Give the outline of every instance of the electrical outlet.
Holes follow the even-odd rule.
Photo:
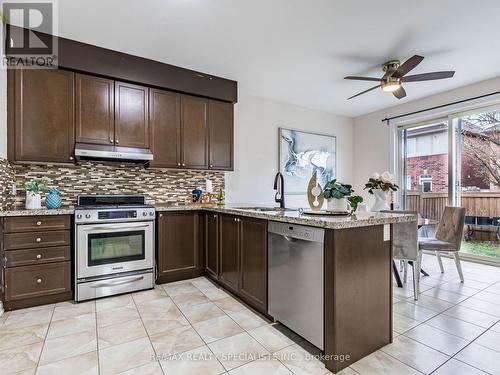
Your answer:
[[[12,184],[12,190],[11,188],[12,194],[13,195],[15,196],[17,193],[17,188],[15,183]]]

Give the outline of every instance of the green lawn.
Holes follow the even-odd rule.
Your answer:
[[[461,251],[467,253],[478,255],[491,257],[500,258],[500,243],[496,242],[491,242],[465,241],[462,242]]]

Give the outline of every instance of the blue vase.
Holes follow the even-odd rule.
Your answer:
[[[51,189],[50,189],[46,197],[45,202],[47,208],[50,209],[56,209],[61,207],[62,202],[59,190],[57,188],[53,188]]]

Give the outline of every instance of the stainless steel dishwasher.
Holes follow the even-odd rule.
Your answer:
[[[324,280],[324,229],[270,221],[268,225],[268,311],[275,319],[301,336],[320,349],[324,350],[324,310],[323,306],[324,296],[323,290]]]

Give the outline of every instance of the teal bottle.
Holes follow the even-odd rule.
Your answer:
[[[49,209],[55,209],[60,208],[62,203],[60,191],[56,188],[51,188],[48,193],[45,200],[46,207]]]

